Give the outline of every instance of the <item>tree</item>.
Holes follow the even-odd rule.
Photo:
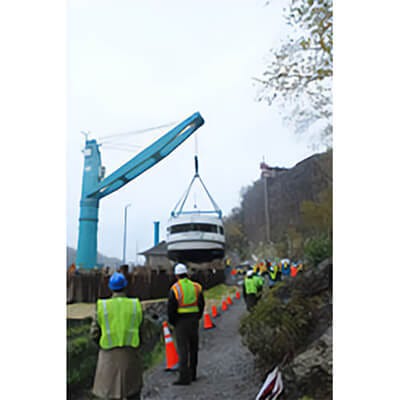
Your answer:
[[[285,119],[293,124],[297,132],[304,132],[307,128],[308,132],[318,131],[318,142],[330,148],[332,139],[332,98],[331,94],[333,67],[333,21],[332,0],[289,0],[289,6],[285,11],[285,17],[291,29],[290,35],[280,48],[272,51],[273,59],[267,66],[262,78],[253,78],[261,84],[261,90],[258,97],[258,101],[266,101],[270,104],[276,103],[285,109]]]
[[[332,185],[330,187],[321,192],[318,197],[318,202],[307,201],[303,201],[300,206],[303,223],[303,230],[312,234],[325,234],[331,237],[332,235]]]
[[[226,251],[235,253],[242,259],[247,258],[248,254],[248,242],[244,232],[243,223],[242,225],[243,214],[241,208],[234,208],[232,211],[230,216],[225,219],[224,224],[226,243]]]

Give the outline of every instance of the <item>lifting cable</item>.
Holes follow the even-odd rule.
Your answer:
[[[177,215],[181,214],[185,203],[189,194],[193,184],[196,179],[199,179],[200,182],[205,191],[209,198],[213,206],[214,206],[215,212],[220,213],[220,209],[216,203],[207,189],[198,172],[198,158],[197,153],[194,157],[195,161],[195,174],[192,179],[187,190],[184,193],[184,194],[178,202],[173,210],[172,214],[175,214],[175,211],[178,207],[180,203],[180,205],[179,212],[178,210]],[[196,148],[197,146],[197,141],[196,143]],[[183,202],[182,200],[183,197]]]
[[[135,135],[145,133],[150,131],[159,129],[171,126],[176,124],[176,122],[171,122],[166,124],[165,124],[154,127],[148,128],[122,133],[104,136],[99,138],[99,140],[102,144],[106,144],[106,143],[118,138],[127,136],[131,135]]]

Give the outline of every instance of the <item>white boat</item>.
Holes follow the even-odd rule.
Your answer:
[[[186,262],[201,263],[223,258],[225,254],[225,241],[224,230],[222,220],[219,216],[207,215],[197,212],[191,213],[182,213],[171,217],[168,222],[167,229],[167,244],[168,258],[174,261],[181,262]]]
[[[225,254],[225,241],[224,230],[221,211],[211,196],[201,179],[198,173],[198,165],[197,156],[195,156],[195,174],[188,188],[183,197],[178,203],[172,213],[167,225],[167,244],[168,258],[174,261],[200,263],[209,262],[216,259],[222,259]],[[193,183],[197,179],[199,180],[212,203],[214,210],[208,211],[201,211],[196,208],[192,211],[184,211],[183,208]]]

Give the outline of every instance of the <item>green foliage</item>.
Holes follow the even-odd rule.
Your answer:
[[[291,32],[285,43],[278,49],[273,51],[273,60],[267,66],[262,79],[256,79],[261,85],[261,93],[258,100],[265,100],[270,104],[277,101],[287,113],[287,120],[293,123],[298,132],[304,131],[314,124],[320,133],[319,141],[330,147],[332,137],[332,100],[331,96],[333,67],[333,15],[332,0],[317,1],[313,0],[290,0],[289,6],[285,11],[285,19],[291,28]]]
[[[306,240],[304,248],[304,252],[305,258],[307,263],[315,266],[322,261],[328,257],[332,256],[332,242],[331,238],[327,235],[320,235]]]
[[[332,185],[329,188],[320,193],[318,202],[307,201],[303,201],[300,206],[301,213],[303,222],[303,226],[306,230],[315,234],[323,234],[321,233],[330,234],[332,231]]]
[[[224,220],[224,226],[226,242],[226,248],[227,252],[232,252],[238,254],[240,258],[244,259],[247,258],[247,254],[246,249],[248,248],[248,244],[246,236],[244,232],[243,221],[242,223],[243,214],[242,209],[238,208],[234,208],[229,217]]]
[[[256,357],[257,362],[264,368],[269,369],[275,364],[281,362],[283,358],[286,354],[294,352],[303,342],[305,337],[309,334],[313,327],[313,312],[318,305],[316,300],[312,298],[304,298],[300,296],[294,296],[286,302],[282,301],[274,295],[279,286],[275,287],[268,295],[259,301],[253,312],[242,318],[239,331],[242,336],[243,342]]]
[[[142,352],[142,358],[143,362],[144,370],[150,369],[154,366],[157,365],[164,359],[165,355],[165,347],[164,343],[160,338],[155,345],[152,351],[148,352]]]
[[[90,327],[90,320],[85,320],[82,324],[74,327],[69,327],[67,330],[67,382],[71,390],[74,390],[82,388],[89,388],[93,380],[96,366],[98,349],[96,344],[91,339],[89,335]]]
[[[236,287],[226,286],[228,285],[223,284],[219,284],[210,289],[204,291],[204,296],[205,300],[219,300],[224,298],[227,296],[232,296],[234,295],[236,291]]]

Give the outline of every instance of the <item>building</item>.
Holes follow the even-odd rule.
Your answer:
[[[167,246],[166,241],[162,241],[151,248],[140,253],[139,254],[144,256],[146,260],[145,261],[145,266],[150,266],[156,269],[161,270],[159,269],[170,270],[174,263],[168,259],[167,252]]]

